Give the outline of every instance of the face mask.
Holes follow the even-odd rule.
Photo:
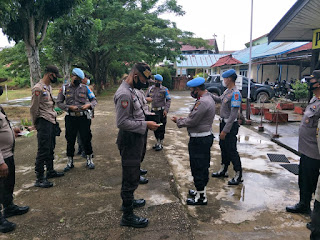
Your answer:
[[[78,79],[77,79],[73,81],[73,83],[75,86],[79,86],[81,81]]]
[[[0,97],[3,93],[3,88],[4,87],[0,86]]]
[[[192,97],[197,99],[198,97],[198,92],[192,91],[190,94]]]
[[[155,85],[156,87],[160,87],[160,83],[156,83]]]
[[[134,88],[138,89],[139,90],[143,88],[148,88],[149,84],[149,82],[146,82],[145,84],[141,82],[139,77],[137,77],[138,81],[137,84],[133,79],[133,84]]]
[[[315,87],[313,86],[319,82],[315,82],[313,83],[309,82],[308,85],[308,90],[311,91],[315,90],[319,87]]]
[[[57,82],[57,78],[56,77],[52,77],[54,78],[50,79],[51,83],[56,83]]]
[[[86,85],[90,85],[90,81],[91,80],[87,79]]]
[[[227,86],[224,80],[223,79],[222,84],[225,88],[226,86],[227,88]]]

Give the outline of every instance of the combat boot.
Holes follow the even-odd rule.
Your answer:
[[[37,179],[34,185],[36,187],[45,188],[49,188],[53,186],[53,183],[48,181],[43,175],[43,173],[37,173]]]
[[[73,167],[74,169],[73,158],[74,157],[68,157],[68,159],[67,166],[64,168],[64,172],[66,172],[72,169]]]
[[[47,171],[46,177],[47,179],[51,178],[55,178],[64,176],[64,172],[58,172],[55,170],[49,170],[51,171]]]
[[[227,172],[228,166],[226,166],[223,164],[221,164],[221,167],[219,171],[217,172],[212,173],[212,177],[221,178],[228,177],[228,173]]]
[[[232,179],[228,181],[228,185],[238,185],[243,182],[242,175],[242,171],[237,171],[236,170],[235,175]]]
[[[122,218],[120,224],[122,226],[130,226],[136,228],[142,228],[147,227],[148,223],[148,219],[137,216],[133,213],[133,205],[129,205],[131,206],[123,207],[123,213]]]
[[[10,205],[4,206],[3,214],[5,218],[9,218],[9,217],[18,215],[22,215],[28,212],[29,211],[29,207],[27,206],[19,206],[12,203]]]
[[[2,214],[0,208],[0,232],[5,233],[9,232],[14,230],[16,226],[16,224],[8,221]]]
[[[140,175],[144,175],[147,174],[148,171],[140,168]]]
[[[92,155],[90,154],[91,155],[87,155],[87,160],[86,167],[88,167],[90,169],[94,169],[95,167],[95,166],[92,160]]]
[[[132,201],[132,205],[134,209],[137,208],[139,208],[145,206],[146,202],[144,199],[135,199]],[[124,207],[125,208],[122,204],[121,210],[124,211]]]
[[[309,214],[311,213],[310,204],[305,203],[300,201],[300,202],[292,206],[287,206],[286,209],[287,212],[294,213]]]
[[[189,196],[194,197],[197,195],[197,191],[192,189],[188,189],[190,190],[188,192]]]
[[[187,205],[207,205],[207,199],[206,192],[206,188],[203,189],[205,190],[199,191],[189,191],[189,193],[190,195],[195,193],[197,194],[193,197],[195,198],[188,198],[186,201]]]
[[[147,184],[148,183],[148,179],[142,176],[140,176],[139,183],[140,184]]]

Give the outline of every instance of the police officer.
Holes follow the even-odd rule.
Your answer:
[[[123,214],[120,225],[125,226],[130,226],[139,228],[148,226],[148,219],[136,216],[133,212],[133,208],[140,207],[145,205],[145,199],[134,200],[134,192],[138,186],[140,175],[140,167],[141,159],[145,142],[145,134],[147,129],[155,130],[160,126],[152,121],[145,121],[145,116],[141,100],[139,98],[136,91],[142,88],[148,87],[148,81],[151,76],[151,68],[145,63],[136,63],[132,68],[127,78],[121,84],[114,96],[114,100],[116,111],[116,122],[119,129],[117,140],[118,148],[120,152],[122,163],[122,182],[121,193]]]
[[[235,176],[232,179],[228,181],[228,185],[239,185],[242,181],[242,168],[240,158],[237,149],[237,137],[239,126],[237,119],[239,110],[241,105],[241,95],[235,85],[235,82],[237,78],[237,75],[234,69],[230,69],[223,73],[222,76],[224,78],[223,85],[228,88],[224,92],[220,97],[213,95],[212,96],[216,103],[221,103],[220,116],[220,139],[219,143],[221,151],[221,157],[222,159],[221,168],[218,172],[212,173],[212,177],[228,177],[227,171],[231,160],[235,172]]]
[[[89,169],[94,169],[95,166],[92,160],[92,147],[91,142],[92,136],[90,127],[91,125],[91,114],[87,111],[94,109],[97,103],[96,99],[94,95],[90,97],[88,93],[88,89],[86,85],[81,84],[81,81],[85,76],[82,70],[78,68],[73,68],[71,76],[71,83],[62,86],[58,95],[57,102],[58,106],[62,109],[67,112],[65,119],[66,136],[67,144],[67,154],[68,160],[67,165],[64,171],[68,171],[74,167],[73,160],[75,148],[75,143],[78,131],[80,134],[81,141],[86,155],[87,160],[86,165]]]
[[[191,172],[194,179],[194,184],[197,190],[189,190],[189,194],[193,197],[187,199],[187,205],[206,205],[207,203],[206,188],[209,178],[210,157],[210,149],[213,143],[213,139],[212,126],[215,114],[215,103],[211,96],[211,94],[206,91],[204,86],[205,78],[199,77],[187,82],[187,86],[190,88],[192,97],[197,99],[188,117],[186,118],[178,118],[174,115],[171,119],[176,123],[179,128],[187,127],[190,138],[188,146],[189,151]]]
[[[318,177],[317,188],[315,194],[315,199],[314,208],[311,215],[311,222],[309,226],[310,231],[311,229],[311,234],[310,239],[313,240],[320,240],[320,176]]]
[[[169,91],[166,87],[162,86],[163,78],[160,74],[156,74],[154,77],[155,81],[155,85],[151,86],[148,90],[146,96],[147,101],[152,102],[152,112],[160,116],[160,121],[162,124],[154,133],[155,136],[157,140],[157,143],[152,147],[157,151],[159,151],[163,149],[163,141],[165,132],[165,128],[167,120],[167,114],[168,114],[171,102],[171,98],[169,92]]]
[[[13,194],[15,182],[15,165],[13,152],[15,143],[15,132],[12,128],[8,119],[3,109],[0,104],[0,232],[4,233],[9,232],[15,229],[15,224],[6,220],[6,218],[17,215],[25,214],[29,210],[28,206],[21,207],[14,204],[13,201]],[[0,85],[0,97],[3,93],[3,89]],[[2,205],[4,209],[2,214]]]
[[[52,89],[50,84],[57,82],[57,78],[62,78],[57,67],[52,65],[50,65],[45,68],[45,73],[43,77],[32,89],[32,98],[30,112],[33,124],[37,130],[38,150],[35,166],[35,170],[37,179],[35,183],[35,187],[47,188],[52,187],[53,183],[46,180],[49,178],[60,177],[64,175],[64,173],[55,171],[53,163],[54,157],[54,150],[56,142],[56,128],[58,128],[56,118],[57,114],[54,108],[55,102],[52,96]],[[44,165],[46,165],[47,171],[46,178],[44,175]]]
[[[320,70],[315,70],[310,77],[305,77],[308,83],[308,87],[310,91],[312,91],[315,96],[311,99],[309,104],[306,109],[300,125],[299,132],[299,137],[298,150],[301,154],[300,162],[299,167],[299,176],[298,181],[300,192],[300,201],[296,205],[292,206],[287,206],[286,209],[288,212],[295,213],[304,213],[308,214],[311,212],[310,207],[310,203],[312,196],[316,189],[319,174],[320,164],[320,156],[317,144],[317,138],[316,136],[318,123],[320,116]]]

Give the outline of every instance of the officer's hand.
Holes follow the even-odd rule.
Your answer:
[[[152,102],[152,98],[151,97],[147,97],[145,98],[148,103]]]
[[[74,112],[79,110],[80,109],[76,106],[69,106],[69,110],[70,110]]]
[[[176,116],[172,116],[174,117],[171,117],[171,120],[176,123],[178,118]]]
[[[153,131],[157,130],[160,125],[159,126],[156,122],[152,121],[147,121],[147,128]]]
[[[14,127],[13,129],[15,137],[16,138],[20,136],[18,135],[21,131],[19,127]]]
[[[3,177],[7,177],[8,175],[8,167],[6,163],[4,163],[0,165],[0,178]]]
[[[86,104],[80,107],[82,108],[80,109],[84,110],[89,109],[91,106],[91,104]]]
[[[221,131],[220,136],[220,140],[225,140],[226,134],[224,131]]]
[[[166,117],[167,115],[167,111],[164,110],[163,112],[163,116]]]

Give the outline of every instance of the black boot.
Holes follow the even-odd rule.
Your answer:
[[[195,197],[197,195],[197,191],[192,189],[191,190],[190,188],[188,193],[191,197]]]
[[[37,179],[34,185],[36,187],[45,188],[49,188],[53,186],[53,183],[48,181],[43,175],[43,173],[37,173]]]
[[[68,160],[67,165],[64,169],[64,172],[70,171],[73,167],[74,169],[73,158],[73,157],[68,156]]]
[[[144,175],[147,174],[148,171],[143,169],[140,169],[140,175]]]
[[[0,232],[5,233],[9,232],[14,230],[16,226],[16,224],[11,222],[7,221],[3,215],[2,216],[1,210],[0,208]]]
[[[46,177],[47,179],[51,178],[55,178],[64,176],[64,172],[58,172],[55,170],[49,170],[51,171],[47,171]]]
[[[308,204],[300,201],[300,202],[292,206],[287,206],[286,209],[287,212],[294,213],[309,214],[311,213],[310,204],[310,203]]]
[[[148,179],[142,176],[140,176],[139,183],[140,184],[147,184],[148,183]]]
[[[227,177],[228,177],[228,172],[227,174],[228,166],[226,166],[223,164],[222,163],[220,170],[217,172],[212,173],[212,177],[220,178]]]
[[[238,185],[243,182],[242,177],[242,171],[236,171],[234,178],[232,178],[232,179],[228,181],[228,185]]]
[[[197,194],[193,197],[195,198],[188,198],[186,201],[187,205],[207,205],[206,189],[205,189],[201,191],[195,191],[196,193]],[[190,192],[189,190],[189,194],[195,192]]]
[[[136,228],[142,228],[147,227],[148,223],[148,219],[137,216],[133,213],[133,205],[130,206],[124,207],[123,208],[123,213],[122,218],[120,224],[122,226],[130,226]]]
[[[134,208],[139,208],[145,206],[146,202],[144,199],[134,199],[132,203],[133,208],[136,209]],[[121,210],[124,211],[124,207],[122,204]]]
[[[9,217],[18,215],[22,215],[28,212],[29,211],[29,207],[27,206],[18,206],[12,203],[12,204],[9,205],[4,207],[4,212],[3,210],[4,216],[5,218],[9,218]]]

